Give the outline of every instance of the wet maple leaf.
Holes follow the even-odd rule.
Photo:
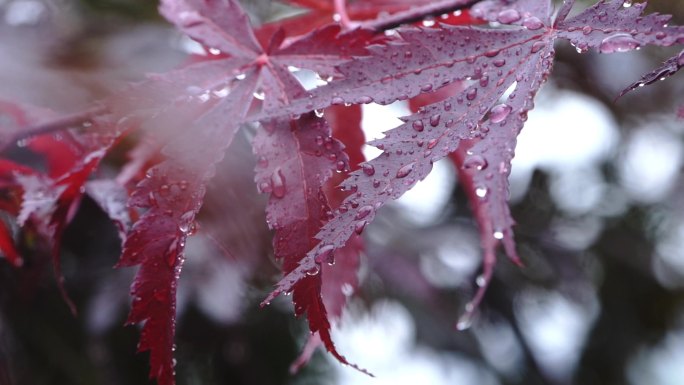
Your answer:
[[[286,113],[295,114],[345,103],[355,104],[373,102],[387,104],[441,88],[456,81],[469,82],[465,90],[441,102],[429,105],[414,115],[403,118],[404,124],[386,133],[384,138],[371,143],[383,151],[380,156],[363,165],[362,170],[353,173],[341,186],[353,192],[317,236],[322,241],[303,258],[298,268],[283,278],[266,301],[291,288],[322,256],[344,246],[360,223],[370,222],[378,209],[391,199],[396,199],[429,173],[434,162],[457,150],[463,141],[471,142],[462,161],[462,169],[470,174],[473,182],[469,193],[473,196],[485,254],[484,271],[477,284],[481,287],[458,326],[465,327],[490,280],[497,246],[502,243],[509,258],[519,264],[513,239],[513,222],[508,209],[508,177],[516,139],[534,103],[533,98],[552,70],[555,41],[568,39],[581,53],[591,48],[603,53],[624,52],[648,45],[670,46],[684,37],[684,28],[667,25],[668,17],[655,14],[642,16],[643,4],[625,7],[620,0],[602,1],[566,20],[574,1],[565,1],[554,19],[551,14],[551,3],[522,0],[518,2],[500,1],[484,1],[472,9],[474,15],[509,26],[501,29],[442,26],[438,28],[398,28],[398,38],[388,44],[369,47],[370,54],[339,66],[343,79],[309,91],[302,99],[291,101],[290,106],[279,110],[264,110],[257,117],[270,117]]]
[[[274,234],[274,253],[283,261],[284,277],[264,302],[291,291],[297,316],[306,314],[313,336],[307,349],[321,343],[343,364],[347,360],[336,351],[330,335],[330,318],[340,317],[349,289],[356,289],[360,234],[384,204],[402,195],[430,173],[433,163],[450,155],[458,167],[478,222],[484,256],[483,273],[476,281],[480,287],[457,326],[465,328],[489,284],[500,245],[511,260],[520,264],[513,237],[514,221],[508,209],[508,179],[517,139],[537,92],[552,70],[555,42],[566,39],[580,52],[594,50],[604,53],[626,52],[647,45],[667,46],[684,43],[684,28],[667,25],[669,17],[656,14],[642,16],[645,4],[619,0],[602,1],[568,18],[575,1],[565,0],[554,16],[550,0],[482,0],[471,9],[473,15],[491,24],[483,27],[442,25],[393,27],[415,21],[415,17],[397,18],[374,29],[345,30],[338,24],[322,25],[288,41],[283,30],[263,28],[269,35],[258,40],[244,11],[236,0],[161,0],[160,12],[178,28],[207,49],[207,58],[150,79],[108,98],[102,124],[115,132],[109,138],[82,147],[88,150],[60,158],[58,151],[71,151],[66,140],[53,147],[45,136],[33,139],[33,150],[44,154],[49,164],[48,173],[0,173],[0,181],[23,196],[20,208],[1,201],[21,224],[31,220],[41,226],[52,241],[54,267],[59,271],[59,238],[85,191],[89,192],[117,224],[122,235],[127,231],[119,266],[140,266],[130,292],[134,299],[127,323],[143,323],[139,351],[150,351],[150,375],[163,385],[174,384],[173,346],[177,282],[184,260],[185,242],[191,234],[209,182],[219,161],[243,123],[259,123],[253,149],[257,156],[256,185],[261,192],[271,194],[266,216]],[[128,209],[122,207],[122,186],[86,181],[122,131],[144,129],[164,157],[135,188],[128,203],[142,214],[129,229]],[[383,105],[443,92],[372,144],[384,152],[378,157],[365,163],[355,144],[347,155],[338,139],[359,143],[360,126],[356,119],[331,135],[329,124],[340,125],[348,116],[319,117],[322,111],[375,102]],[[470,6],[475,0],[426,2],[419,19],[439,10]],[[675,73],[682,66],[677,56],[629,89]],[[8,227],[0,223],[0,250],[16,264],[19,260]],[[295,73],[299,67],[313,71],[324,85],[305,91]],[[321,15],[332,11],[325,2],[314,0],[295,0]],[[24,133],[13,129],[0,139],[0,147],[10,146],[18,135],[40,135],[41,129]],[[403,9],[407,1],[376,0],[368,12],[377,14],[380,4]],[[16,122],[32,120],[19,110]],[[15,166],[0,162],[0,172]],[[330,188],[339,182],[344,192]],[[382,28],[394,28],[385,37]],[[73,139],[79,140],[90,136],[78,134]]]

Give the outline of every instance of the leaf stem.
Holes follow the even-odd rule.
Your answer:
[[[467,8],[482,0],[440,0],[423,6],[417,7],[385,17],[366,22],[360,23],[361,27],[372,29],[379,32],[395,28],[401,25],[421,20],[429,16],[435,16],[458,10]],[[336,3],[341,0],[335,0]]]

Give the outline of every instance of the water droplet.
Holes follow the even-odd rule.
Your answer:
[[[271,181],[272,195],[277,198],[283,198],[286,192],[285,179],[280,168],[277,168],[270,177]]]
[[[346,296],[350,296],[354,293],[354,289],[352,285],[348,283],[344,283],[341,287],[341,292]]]
[[[677,60],[678,66],[683,67],[684,67],[684,52],[683,50],[678,56]]]
[[[479,275],[476,279],[476,285],[479,287],[483,287],[487,284],[487,280],[485,276],[483,275]]]
[[[362,206],[358,211],[355,217],[356,220],[360,220],[365,218],[374,210],[373,206],[369,205],[365,205],[367,206]]]
[[[315,258],[315,262],[319,263],[329,263],[334,260],[334,256],[333,252],[334,250],[334,246],[330,245],[325,245],[320,248],[318,253]]]
[[[341,172],[345,171],[347,167],[346,168],[346,163],[343,161],[339,161],[336,163],[336,167],[337,171]]]
[[[340,105],[344,104],[344,99],[343,99],[340,97],[333,97],[331,101],[331,104],[334,105]]]
[[[258,187],[258,191],[261,193],[270,193],[272,190],[271,186],[269,182],[264,181],[260,183],[259,183],[257,187]]]
[[[466,91],[466,99],[470,101],[474,100],[477,96],[477,88],[471,88]]]
[[[159,193],[161,196],[165,196],[169,194],[170,190],[170,186],[167,184],[163,184],[159,189]]]
[[[505,59],[497,59],[492,62],[492,64],[496,67],[500,67],[504,66],[506,62]]]
[[[433,128],[434,127],[438,126],[441,118],[441,115],[439,114],[435,114],[430,117],[430,124]]]
[[[529,30],[537,30],[542,28],[543,27],[543,23],[542,22],[539,18],[533,16],[527,18],[523,20],[522,25]]]
[[[312,268],[306,271],[306,274],[310,276],[314,276],[318,274],[320,272],[320,268],[318,264],[315,264]]]
[[[324,115],[324,110],[322,109],[318,109],[314,110],[315,117],[322,118]]]
[[[439,139],[430,139],[427,144],[427,149],[430,150],[434,149],[437,145],[439,143]],[[431,154],[431,151],[430,152]]]
[[[486,76],[482,76],[479,81],[479,85],[482,87],[487,87],[489,83],[489,77],[485,75]]]
[[[490,112],[489,118],[490,122],[495,123],[499,123],[505,120],[513,109],[507,104],[500,104],[493,107]]]
[[[590,26],[584,26],[582,29],[583,34],[586,35],[590,34],[593,30],[594,29]]]
[[[263,90],[258,90],[253,93],[253,97],[256,99],[261,100],[263,101],[265,98],[265,94]]]
[[[471,327],[472,323],[472,320],[468,314],[464,317],[463,317],[458,321],[456,326],[457,330],[462,331],[466,330]]]
[[[472,64],[476,61],[476,57],[474,56],[467,56],[465,60],[466,60],[466,63],[471,64]]]
[[[493,49],[495,50],[488,51],[484,53],[484,56],[491,58],[497,56],[500,52],[500,50],[498,49]]]
[[[373,102],[374,100],[372,97],[368,96],[362,96],[358,99],[357,103],[368,104]]]
[[[531,48],[531,53],[536,53],[546,46],[546,43],[542,41],[538,41],[534,43]]]
[[[513,9],[506,9],[498,14],[497,19],[500,23],[505,24],[509,24],[517,21],[521,18],[520,14],[517,10]]]
[[[599,48],[600,52],[605,53],[626,52],[635,49],[639,48],[640,43],[630,35],[625,33],[619,33],[610,36],[604,39],[600,44]]]
[[[487,168],[488,164],[487,160],[483,156],[479,155],[469,155],[465,160],[462,167],[466,170],[474,171],[478,171]]]
[[[354,230],[357,235],[361,235],[368,223],[367,221],[359,221],[358,223],[357,221],[354,227]]]
[[[150,206],[153,207],[157,207],[158,205],[158,203],[155,194],[152,192],[151,191],[148,195],[148,201]]]
[[[415,165],[415,162],[411,162],[403,166],[397,171],[396,176],[398,178],[404,178],[410,174],[412,172]]]
[[[632,0],[624,0],[623,4],[621,5],[625,8],[628,8],[632,6]]]
[[[477,196],[480,198],[484,198],[487,194],[488,191],[486,187],[477,187],[475,191],[476,196]]]
[[[244,80],[246,78],[246,74],[242,73],[240,74],[238,74],[234,77],[238,80]]]
[[[424,125],[422,121],[421,120],[417,120],[412,123],[412,126],[415,131],[422,132],[424,129]]]
[[[369,176],[371,176],[375,174],[375,169],[373,165],[368,163],[366,163],[362,165],[362,169],[365,174]]]
[[[493,233],[493,237],[498,240],[502,240],[504,237],[504,235],[502,231],[498,231],[498,230]]]

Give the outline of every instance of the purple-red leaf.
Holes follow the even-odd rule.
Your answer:
[[[569,39],[581,52],[593,47],[604,53],[628,51],[649,44],[667,46],[682,40],[682,27],[665,26],[669,17],[657,15],[641,16],[643,5],[625,6],[618,0],[600,2],[568,20],[557,19],[557,25],[550,26],[550,2],[521,1],[512,3],[497,1],[486,2],[483,16],[492,19],[495,11],[498,23],[515,24],[504,29],[486,29],[443,26],[435,29],[407,28],[397,30],[400,38],[385,45],[369,47],[369,56],[357,58],[338,67],[343,79],[312,90],[304,98],[291,101],[290,106],[277,111],[265,110],[256,117],[262,118],[288,113],[295,114],[345,103],[359,104],[371,101],[386,104],[431,91],[458,80],[468,81],[469,86],[460,94],[426,107],[414,115],[404,118],[404,124],[388,132],[384,138],[371,143],[383,151],[382,155],[364,165],[363,169],[352,174],[343,184],[351,195],[317,236],[321,241],[301,262],[299,267],[281,280],[277,289],[267,300],[292,287],[317,260],[344,246],[361,221],[371,222],[377,209],[391,199],[396,199],[429,173],[433,162],[457,150],[463,140],[472,141],[461,166],[473,174],[471,195],[483,202],[474,205],[481,229],[486,258],[480,290],[473,303],[478,302],[491,276],[496,245],[502,242],[509,257],[519,263],[510,228],[514,223],[507,208],[508,186],[507,178],[515,147],[515,139],[533,105],[533,97],[550,72],[554,53],[553,44],[559,38]],[[561,9],[565,18],[573,1],[566,1]]]
[[[192,229],[206,190],[206,183],[214,175],[216,162],[220,161],[239,127],[240,122],[250,106],[255,85],[252,79],[230,83],[230,91],[224,95],[207,95],[207,108],[201,104],[187,103],[197,111],[187,111],[195,120],[181,114],[179,121],[167,122],[177,126],[170,129],[177,134],[162,150],[168,159],[148,171],[148,177],[138,185],[129,202],[131,206],[145,208],[146,212],[135,224],[127,236],[119,266],[141,265],[131,289],[133,300],[127,323],[143,323],[138,351],[150,351],[150,376],[156,378],[161,385],[174,384],[173,339],[175,328],[175,311],[177,282],[184,259],[185,242]]]
[[[541,79],[547,74],[538,70],[550,65],[552,54],[551,39],[545,38],[544,31],[532,31],[522,28],[514,30],[498,31],[445,26],[441,29],[401,30],[402,38],[416,48],[410,56],[404,43],[376,49],[380,56],[361,59],[349,64],[366,73],[364,82],[358,77],[336,83],[350,84],[357,80],[360,88],[384,97],[381,102],[389,102],[397,98],[397,93],[404,91],[411,95],[467,77],[472,79],[472,84],[464,91],[441,102],[427,106],[420,112],[404,119],[404,124],[387,133],[386,137],[371,143],[385,152],[379,157],[363,165],[362,169],[353,173],[342,185],[353,193],[336,212],[334,217],[317,236],[322,242],[310,252],[297,269],[279,283],[279,290],[290,290],[290,282],[294,282],[313,266],[314,261],[332,250],[343,247],[358,227],[372,221],[377,209],[391,199],[396,199],[429,173],[433,162],[456,150],[461,140],[483,137],[503,123],[513,126],[502,128],[517,132],[515,115],[525,114],[532,106],[531,97],[536,91]],[[517,82],[519,86],[505,110],[507,116],[503,116],[498,101],[505,91]],[[496,225],[509,236],[507,229],[512,220],[499,214],[493,216]],[[357,89],[343,90],[334,83],[327,87],[350,94],[365,95]],[[386,76],[378,73],[395,73],[398,67],[402,67],[399,76],[383,82]],[[464,45],[462,41],[469,41],[474,45],[480,43],[478,51]],[[399,51],[406,60],[389,62]],[[377,82],[367,81],[373,75]],[[502,200],[505,206],[505,195]]]
[[[322,187],[336,169],[341,171],[348,167],[348,161],[341,144],[330,136],[330,128],[325,120],[310,113],[297,120],[282,119],[264,123],[264,128],[259,130],[254,141],[254,152],[259,158],[255,182],[261,192],[270,194],[269,204],[267,208],[267,221],[275,233],[273,242],[276,258],[283,260],[283,268],[286,274],[296,269],[305,253],[319,242],[315,237],[323,224],[332,213]],[[330,322],[321,293],[324,274],[323,266],[335,263],[335,256],[331,253],[325,258],[317,261],[305,272],[306,276],[294,283],[291,289],[296,316],[306,314],[311,332],[317,333],[327,350],[342,363],[349,364],[347,360],[337,352],[330,336]]]
[[[558,21],[556,26],[559,38],[570,40],[571,44],[581,53],[591,48],[603,53],[625,52],[637,49],[649,44],[665,47],[684,42],[684,27],[667,25],[672,16],[656,14],[641,15],[647,3],[634,3],[630,1],[616,0],[602,0],[572,18]]]
[[[643,75],[640,80],[633,83],[627,87],[617,96],[620,97],[637,88],[652,84],[659,80],[663,80],[677,73],[684,65],[684,50],[677,55],[667,60],[660,66],[648,73]]]
[[[262,49],[252,31],[248,17],[237,2],[232,0],[162,0],[159,12],[189,36],[210,48],[217,49],[231,56],[241,58],[252,58],[262,53]]]

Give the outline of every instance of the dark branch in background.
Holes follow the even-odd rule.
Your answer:
[[[361,27],[368,28],[379,32],[395,28],[401,25],[422,20],[427,17],[440,15],[451,12],[468,8],[482,0],[442,0],[423,6],[396,13],[387,17],[366,22],[360,24]]]
[[[0,141],[0,151],[4,150],[6,146],[24,139],[39,135],[47,134],[64,130],[70,128],[79,127],[98,116],[104,115],[107,111],[106,106],[100,105],[87,110],[64,116],[60,118],[32,126],[21,128],[21,131],[16,132],[11,135],[5,140]]]

